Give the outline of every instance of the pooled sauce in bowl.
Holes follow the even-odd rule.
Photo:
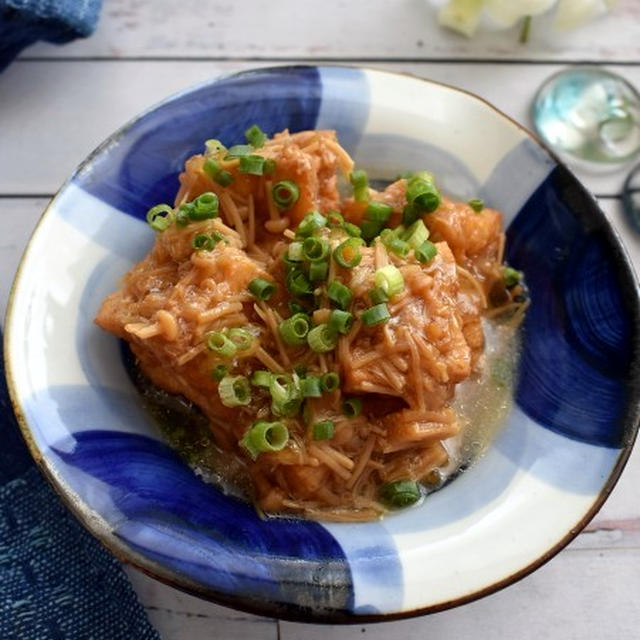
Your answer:
[[[373,190],[330,131],[282,132],[269,139],[255,126],[247,131],[248,144],[225,148],[217,141],[207,141],[205,154],[188,159],[175,205],[159,204],[150,209],[147,220],[158,233],[152,251],[125,276],[122,288],[105,300],[95,322],[128,342],[142,376],[134,376],[165,425],[168,439],[203,477],[249,497],[267,514],[296,514],[311,518],[356,521],[380,517],[389,509],[413,505],[428,491],[479,454],[490,440],[508,405],[510,375],[517,349],[509,347],[528,302],[520,273],[502,263],[505,238],[499,213],[478,200],[457,203],[440,195],[432,175],[423,171],[401,177],[382,191]],[[343,198],[337,190],[338,174],[349,177],[352,194]]]

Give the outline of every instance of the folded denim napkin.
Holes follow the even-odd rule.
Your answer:
[[[5,640],[159,640],[118,561],[101,546],[75,519],[66,509],[35,466],[19,432],[8,397],[2,358],[0,354],[0,639]]]
[[[0,72],[6,67],[21,50],[39,40],[44,40],[54,43],[64,43],[79,37],[86,37],[92,33],[97,22],[102,0],[0,0]]]

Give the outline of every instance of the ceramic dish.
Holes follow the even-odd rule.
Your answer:
[[[636,433],[638,413],[638,286],[621,245],[596,203],[575,178],[523,129],[477,97],[447,86],[385,72],[335,67],[291,67],[258,70],[218,79],[169,98],[115,133],[80,166],[49,206],[31,240],[15,282],[6,323],[7,376],[18,416],[34,457],[77,517],[114,553],[161,580],[223,604],[272,616],[313,621],[360,622],[394,618],[441,610],[493,592],[540,566],[573,538],[601,506],[622,470]],[[330,524],[284,519],[261,521],[251,507],[202,482],[164,442],[126,375],[119,342],[91,322],[102,299],[153,243],[153,233],[142,220],[149,205],[173,199],[182,162],[212,136],[233,144],[253,122],[271,134],[282,129],[336,128],[342,143],[373,178],[391,178],[403,169],[428,167],[437,177],[444,193],[463,199],[478,197],[503,212],[508,230],[508,262],[526,273],[532,301],[526,320],[515,402],[503,428],[485,457],[419,506],[367,524]]]

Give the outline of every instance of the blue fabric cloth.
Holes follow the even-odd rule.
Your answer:
[[[86,37],[92,33],[97,22],[102,0],[0,0],[0,71],[5,68],[22,49],[40,40],[56,43],[64,43],[79,37]]]
[[[0,352],[0,496],[0,640],[65,640],[69,639],[116,640],[159,640],[158,634],[151,626],[118,561],[89,534],[66,509],[37,469],[24,443],[10,405]]]

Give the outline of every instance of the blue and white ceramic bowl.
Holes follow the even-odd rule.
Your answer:
[[[388,619],[444,609],[495,591],[540,566],[572,539],[601,506],[622,470],[637,431],[639,319],[637,284],[621,245],[596,203],[574,177],[527,132],[479,98],[449,87],[386,72],[334,67],[290,67],[258,70],[218,79],[169,98],[124,127],[85,160],[49,206],[31,240],[15,283],[5,328],[8,381],[23,430],[35,458],[76,516],[115,554],[174,586],[234,607],[285,618],[334,622]],[[368,524],[332,524],[290,520],[260,521],[251,506],[223,494],[194,475],[165,443],[126,374],[117,340],[91,322],[103,297],[116,288],[119,278],[150,249],[154,235],[142,219],[149,205],[173,199],[181,166],[211,136],[233,144],[253,122],[271,134],[282,129],[333,128],[359,164],[374,177],[388,178],[407,168],[429,167],[447,194],[464,199],[477,196],[504,212],[508,233],[508,262],[526,273],[532,301],[526,320],[515,402],[504,427],[484,458],[418,507]]]

